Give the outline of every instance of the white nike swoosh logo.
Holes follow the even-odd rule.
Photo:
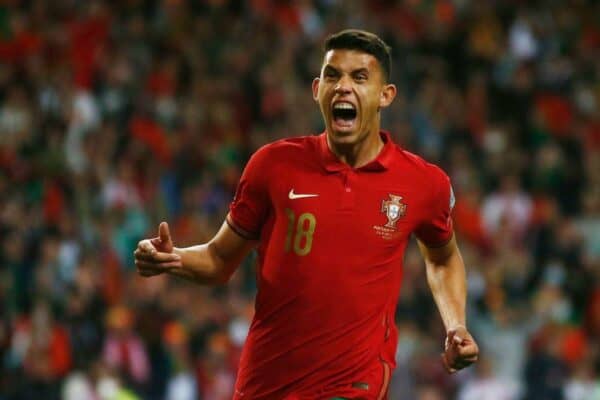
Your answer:
[[[289,193],[288,195],[289,199],[298,199],[305,198],[316,197],[319,195],[317,194],[298,194],[294,193],[294,189],[292,188]]]

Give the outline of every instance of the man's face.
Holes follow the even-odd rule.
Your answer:
[[[313,81],[313,97],[319,103],[329,137],[333,143],[349,145],[361,142],[371,133],[379,130],[379,109],[388,106],[395,96],[396,88],[392,85],[386,83],[381,66],[374,56],[357,50],[335,49],[326,52],[320,76]]]

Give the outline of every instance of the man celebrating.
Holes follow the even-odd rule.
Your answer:
[[[345,30],[329,37],[325,43],[325,54],[320,75],[312,84],[313,97],[320,107],[326,129],[322,135],[280,140],[263,147],[252,156],[245,169],[225,221],[216,236],[206,244],[185,248],[174,248],[166,222],[160,224],[158,237],[140,241],[135,253],[136,265],[141,276],[152,276],[166,272],[204,284],[224,284],[251,249],[257,246],[258,258],[256,310],[239,365],[234,399],[385,399],[397,344],[394,316],[401,284],[403,255],[411,233],[415,234],[426,265],[427,279],[447,332],[442,360],[449,373],[464,368],[477,360],[478,347],[465,325],[466,282],[464,265],[453,234],[450,214],[454,199],[449,179],[443,171],[395,145],[389,134],[380,130],[380,111],[392,103],[397,88],[389,82],[391,63],[389,47],[375,35],[361,30]]]

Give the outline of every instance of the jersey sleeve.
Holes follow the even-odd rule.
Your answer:
[[[268,179],[267,173],[268,169],[266,165],[267,157],[265,148],[262,148],[252,155],[245,168],[238,184],[234,198],[230,204],[229,213],[226,220],[229,226],[241,236],[252,241],[258,239],[269,208],[269,200],[267,183]]]
[[[432,188],[433,188],[428,208],[425,212],[425,218],[415,232],[418,239],[429,247],[440,247],[449,242],[453,234],[453,225],[451,213],[455,200],[449,177],[438,167],[431,165],[431,169],[430,178],[433,183]]]

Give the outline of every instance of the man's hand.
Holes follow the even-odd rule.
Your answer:
[[[148,277],[160,274],[166,272],[171,269],[182,267],[181,257],[173,252],[174,248],[169,231],[168,223],[162,222],[159,226],[158,233],[158,237],[142,240],[138,243],[138,247],[134,252],[136,266],[139,274],[144,277]]]
[[[449,373],[453,373],[468,366],[477,361],[479,350],[476,342],[464,326],[458,326],[458,327],[448,330],[445,342],[445,351],[441,355],[444,366]]]

